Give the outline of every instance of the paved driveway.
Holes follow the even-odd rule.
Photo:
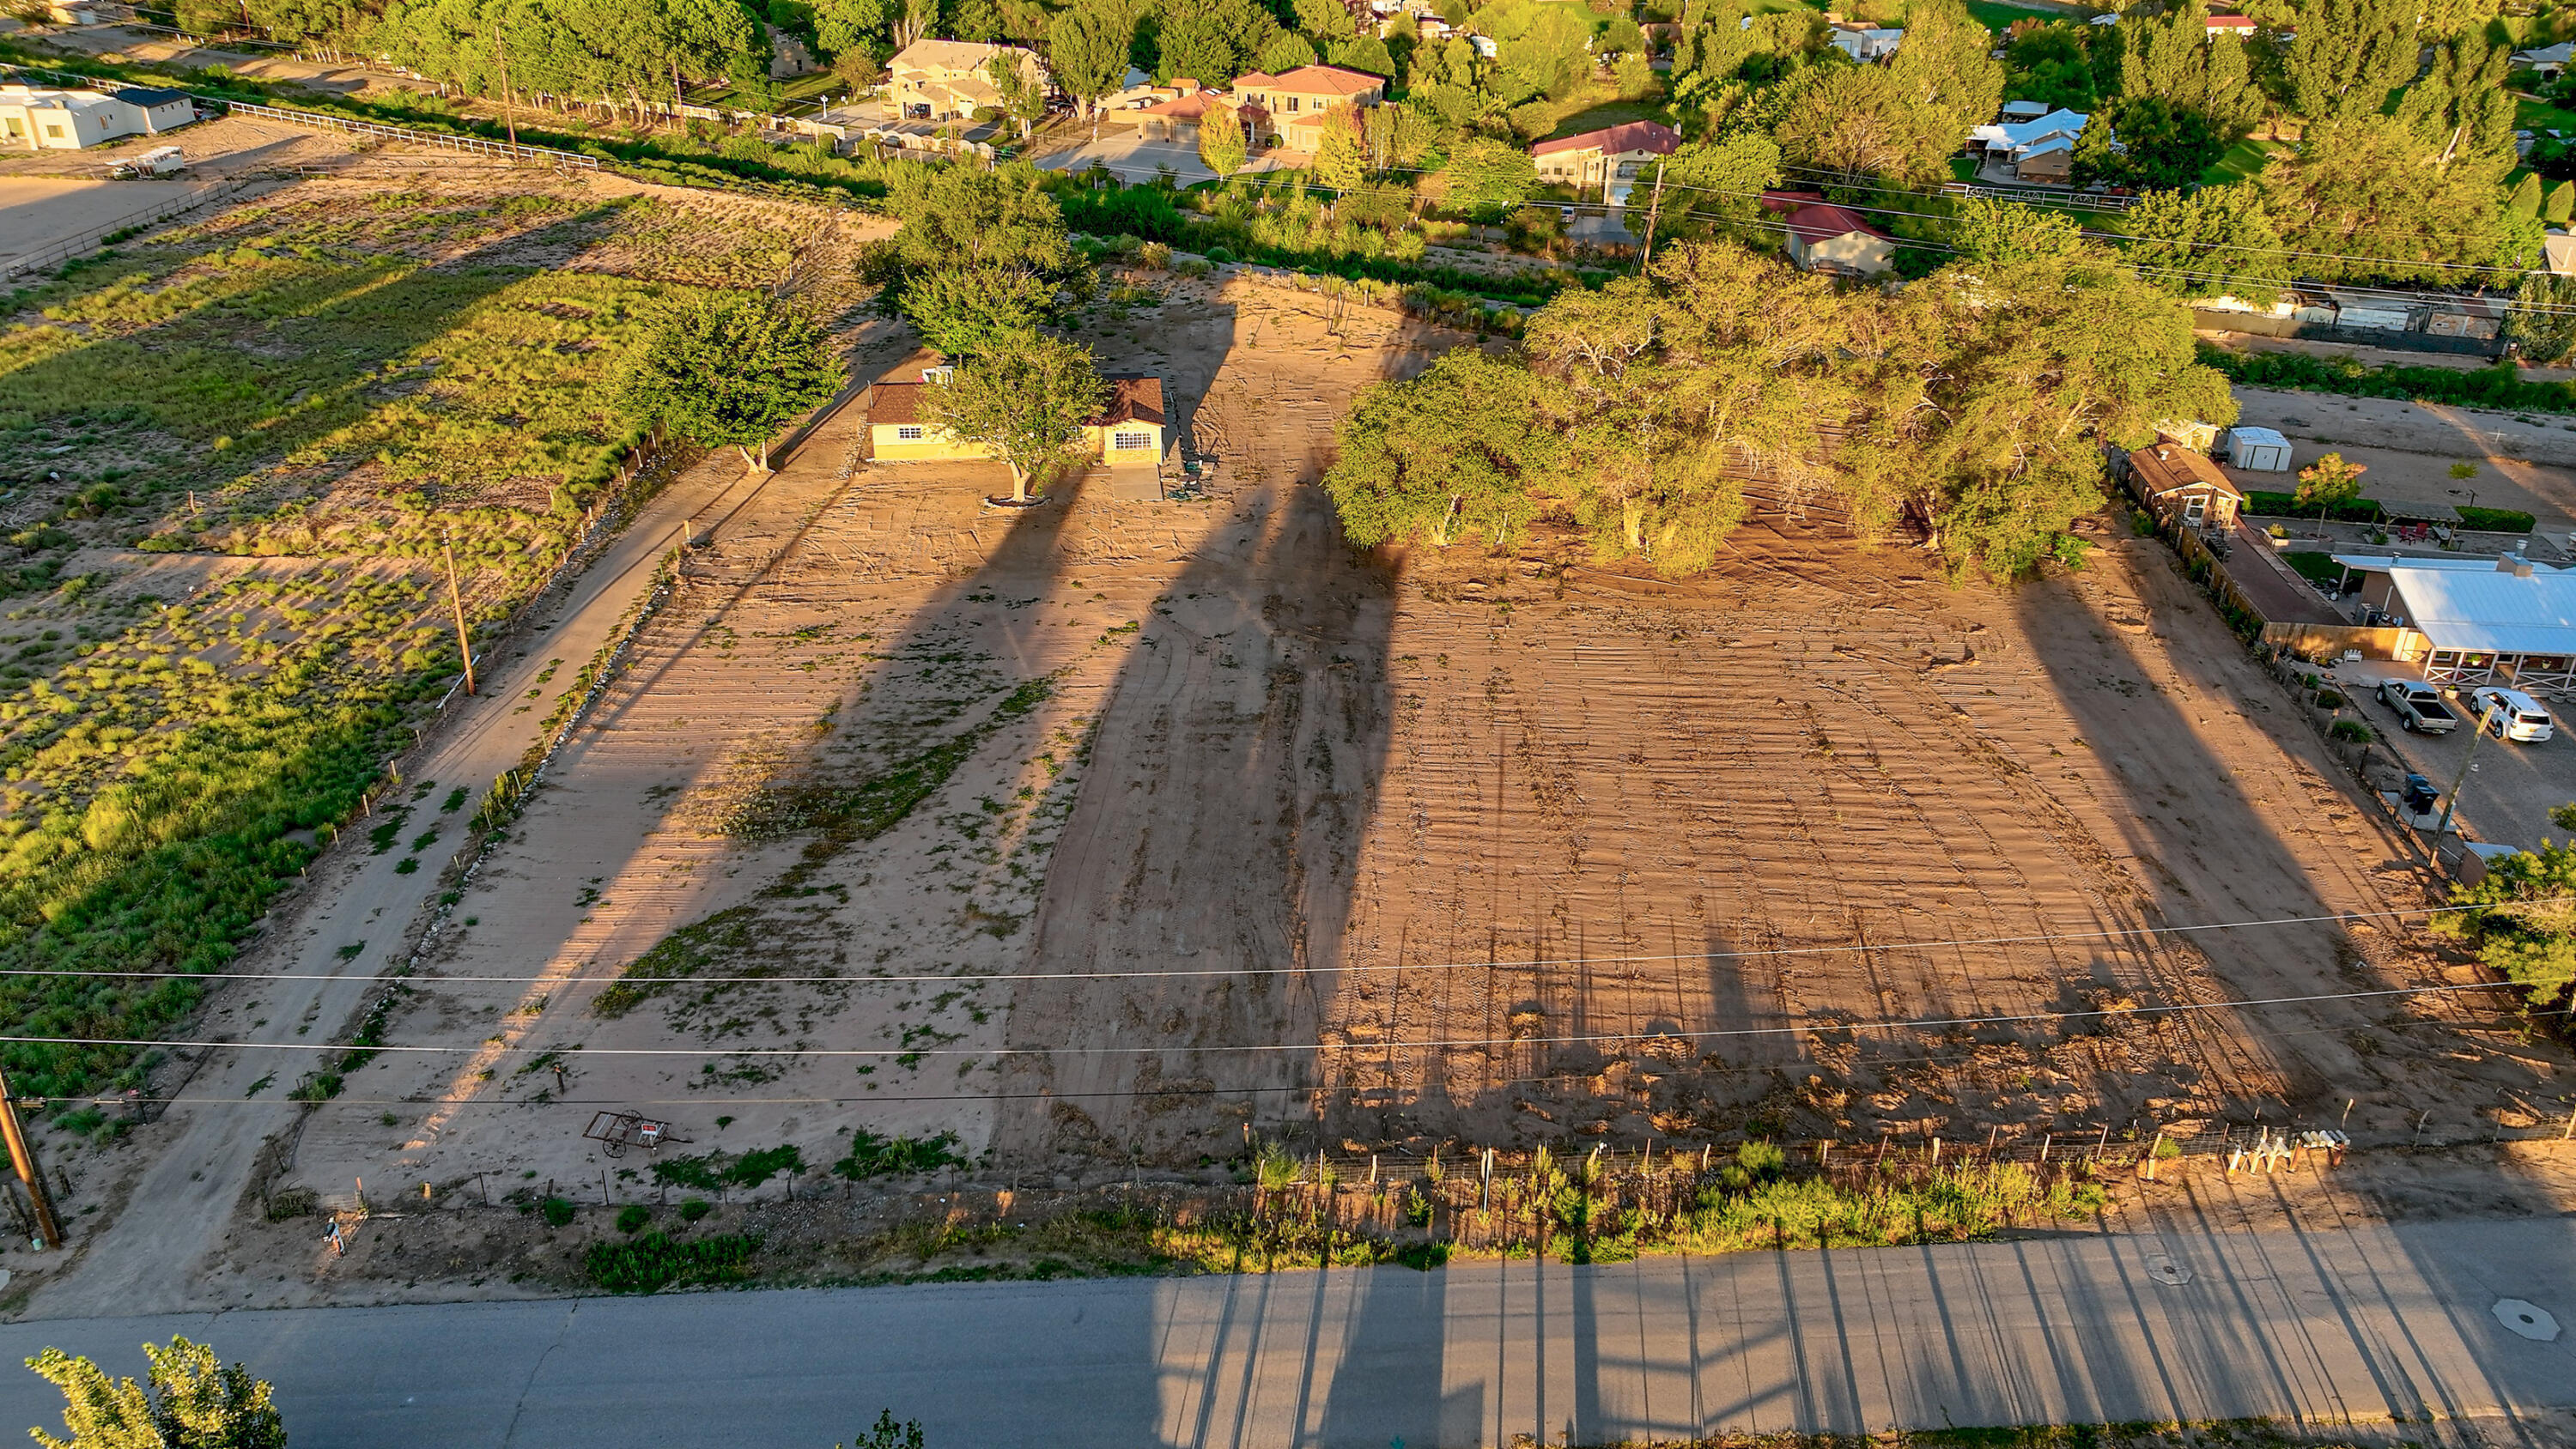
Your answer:
[[[1153,179],[1161,168],[1170,167],[1182,187],[1216,178],[1216,173],[1199,159],[1194,144],[1146,139],[1139,130],[1104,128],[1098,141],[1035,159],[1036,166],[1052,171],[1075,172],[1089,169],[1096,159],[1124,183]]]
[[[2554,738],[2542,744],[2524,744],[2487,737],[2479,742],[2457,808],[2473,839],[2530,847],[2545,837],[2563,842],[2572,834],[2549,823],[2548,809],[2576,801],[2576,712],[2563,701],[2543,701],[2560,726]],[[2407,765],[2447,793],[2469,753],[2470,734],[2465,725],[2445,736],[2405,733],[2394,714],[2373,693],[2382,678],[2422,679],[2421,669],[2388,661],[2342,663],[2335,672],[2363,715]],[[2468,708],[2464,701],[2457,708],[2465,716]]]

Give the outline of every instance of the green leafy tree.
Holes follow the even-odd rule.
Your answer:
[[[1831,173],[1850,186],[1876,179],[1908,185],[1933,182],[1947,177],[1947,158],[1961,143],[1967,129],[1946,106],[1913,100],[1913,91],[1886,66],[1831,66],[1806,71],[1774,135],[1786,157],[1793,162]]]
[[[952,358],[978,357],[1056,320],[1056,283],[1030,271],[988,266],[955,266],[924,269],[907,278],[900,294],[900,311],[927,345]]]
[[[2531,1007],[2547,1010],[2567,1005],[2571,982],[2576,982],[2576,842],[2561,844],[2544,839],[2539,847],[2489,862],[2487,876],[2476,886],[2453,886],[2449,903],[2464,909],[2435,916],[2434,929],[2468,942],[2486,965],[2519,986]],[[2576,829],[2576,823],[2554,811],[2551,818],[2563,828]]]
[[[2145,188],[2179,188],[2192,186],[2233,141],[2214,128],[2206,112],[2174,104],[2157,95],[2122,100],[2112,111],[2096,113],[2089,118],[2075,150],[2075,168],[2079,181],[2107,180]]]
[[[2152,440],[2157,420],[2191,416],[2224,425],[2238,414],[2225,378],[2197,362],[2189,312],[2106,257],[2091,255],[2002,267],[1961,262],[1908,289],[1895,303],[1886,345],[1860,360],[1872,372],[1870,444],[1854,457],[1851,494],[1863,522],[1910,516],[1927,529],[1955,575],[1979,568],[2002,578],[2020,574],[2053,557],[2072,561],[2082,548],[2067,530],[2075,518],[2102,505],[2102,442],[2136,448]]]
[[[2090,53],[2093,28],[2062,21],[2025,28],[2017,24],[2006,53],[2006,98],[2038,101],[2047,106],[2091,113],[2099,103],[2095,67]]]
[[[1211,107],[1200,123],[1197,144],[1198,153],[1204,164],[1220,178],[1230,177],[1243,166],[1247,153],[1247,138],[1235,111],[1230,107],[1220,105]]]
[[[823,328],[804,312],[758,293],[696,293],[672,305],[657,328],[630,354],[617,379],[615,394],[630,417],[660,420],[671,432],[707,447],[735,447],[754,470],[767,471],[770,445],[784,427],[835,395],[844,382],[844,369]]]
[[[950,382],[925,390],[924,408],[927,418],[956,438],[989,447],[1010,469],[1014,501],[1027,502],[1031,477],[1042,476],[1083,438],[1084,423],[1101,412],[1110,398],[1109,386],[1100,378],[1092,352],[1076,344],[1032,332],[960,364]]]
[[[2231,296],[2256,306],[2269,306],[2291,279],[2291,265],[2272,226],[2261,188],[2251,183],[2187,190],[2148,191],[2120,220],[2127,237],[2120,249],[2142,279],[2175,297]]]
[[[1435,140],[1435,123],[1429,115],[1409,102],[1369,107],[1361,113],[1362,149],[1368,170],[1383,171],[1412,165],[1426,154]]]
[[[879,1419],[870,1431],[853,1439],[848,1449],[925,1449],[925,1435],[919,1421],[896,1422],[890,1410],[882,1410]],[[837,1443],[834,1449],[843,1449]]]
[[[1128,71],[1137,25],[1135,13],[1124,0],[1082,0],[1054,16],[1047,31],[1048,68],[1056,83],[1091,116],[1097,140],[1099,100],[1120,88]]]
[[[2506,322],[2506,333],[2518,346],[2521,357],[2540,365],[2556,365],[2576,351],[2576,278],[2564,278],[2536,270],[2520,277]]]
[[[1945,151],[1957,149],[1969,128],[1993,117],[2001,101],[2005,83],[2005,66],[1990,56],[1996,42],[1992,32],[1970,14],[1960,0],[1915,0],[1907,7],[1903,42],[1883,70],[1896,82],[1903,99],[1916,106],[1937,108],[1945,113],[1957,133],[1948,137]]]
[[[1536,171],[1530,156],[1519,149],[1486,137],[1473,137],[1452,148],[1444,172],[1447,183],[1445,202],[1450,209],[1465,215],[1491,217],[1519,206],[1536,186]]]
[[[2548,227],[2564,229],[2569,223],[2572,215],[2576,215],[2576,181],[2565,181],[2549,189],[2543,208],[2543,219]]]
[[[2206,31],[2207,7],[2198,0],[2157,13],[2135,10],[2117,26],[2121,102],[2125,105],[2154,99],[2171,112],[2198,117],[2224,147],[2243,137],[2261,117],[2265,102],[2253,80],[2244,42],[2231,35],[2210,36]],[[2118,127],[2126,138],[2131,124],[2122,117]]]
[[[1950,233],[1953,245],[1964,259],[1991,265],[2018,265],[2026,262],[2071,259],[2083,250],[2084,244],[2078,225],[2064,214],[2030,206],[1989,199],[1970,199],[1960,205]]]
[[[148,1388],[129,1378],[110,1379],[93,1361],[48,1348],[26,1361],[29,1368],[64,1392],[67,1440],[37,1428],[29,1432],[44,1449],[285,1449],[286,1434],[268,1383],[254,1379],[243,1365],[223,1366],[211,1348],[175,1336],[167,1348],[146,1342]]]
[[[2417,133],[2396,118],[2371,116],[2310,126],[2293,156],[2276,158],[2263,177],[2269,213],[2288,247],[2315,254],[2302,259],[2301,270],[2322,280],[2362,279],[2455,284],[2459,265],[2488,263],[2506,239],[2495,163],[2464,155],[2445,165],[2428,153]]]
[[[2424,151],[2442,166],[2464,157],[2501,168],[2511,168],[2515,160],[2516,98],[2505,82],[2511,63],[2510,46],[2491,44],[2483,35],[2469,34],[2431,48],[2431,64],[2400,101],[2397,118],[2414,131]],[[2538,215],[2539,185],[2536,175],[2527,179],[2532,189],[2527,217]]]
[[[999,108],[1005,117],[1017,123],[1022,139],[1030,135],[1036,123],[1045,117],[1047,94],[1026,57],[1013,51],[1005,51],[993,56],[987,64],[987,73],[1000,101]]]
[[[1192,0],[1186,4],[1172,4],[1160,13],[1158,36],[1160,74],[1166,77],[1190,77],[1217,88],[1229,87],[1234,77],[1253,69],[1251,62],[1279,32],[1280,26],[1269,10],[1253,0]]]
[[[1352,40],[1335,42],[1329,54],[1329,63],[1347,69],[1360,71],[1391,80],[1399,70],[1394,54],[1386,41],[1373,34]]]
[[[2416,36],[2417,0],[2314,0],[2299,12],[2296,36],[2284,61],[2283,79],[2291,109],[2311,121],[2348,120],[2378,116],[2392,91],[2417,75],[2420,49]]]
[[[1317,183],[1339,194],[1358,187],[1363,175],[1363,159],[1359,141],[1353,126],[1342,124],[1328,124],[1322,128],[1313,168]]]
[[[2538,215],[2543,199],[2541,180],[2537,173],[2526,173],[2509,195],[2506,205],[2507,215],[2517,218],[2532,218]]]
[[[2338,452],[2325,454],[2301,471],[2293,500],[2295,506],[2302,508],[2326,508],[2358,498],[2361,489],[2360,478],[2364,468],[2348,463]]]
[[[1267,42],[1253,60],[1253,64],[1262,71],[1278,74],[1319,63],[1319,53],[1308,39],[1292,31],[1282,31]]]
[[[1338,0],[1295,0],[1291,7],[1295,28],[1320,45],[1353,38],[1358,32],[1357,24],[1348,9]]]
[[[1362,392],[1338,429],[1339,457],[1323,478],[1348,538],[1363,548],[1396,541],[1420,541],[1444,546],[1472,533],[1501,544],[1515,538],[1536,511],[1531,489],[1564,459],[1563,442],[1540,421],[1540,387],[1527,366],[1470,348],[1452,351],[1414,380],[1376,384]]]
[[[835,58],[854,53],[868,56],[874,65],[890,52],[890,29],[899,11],[893,0],[818,0],[812,13],[816,41],[826,56]]]

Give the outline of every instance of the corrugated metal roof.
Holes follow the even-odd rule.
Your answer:
[[[2354,552],[2350,553],[2334,553],[2330,556],[2347,567],[2367,572],[2390,572],[2394,566],[2455,572],[2496,572],[2497,564],[2493,556],[2473,554],[2437,557]],[[2555,567],[2534,562],[2535,575],[2562,572]]]
[[[2413,560],[2400,560],[2389,570],[2404,619],[2439,649],[2505,654],[2576,655],[2576,574],[2535,567],[2529,578],[2498,570],[2490,560],[2484,570],[2416,566]]]

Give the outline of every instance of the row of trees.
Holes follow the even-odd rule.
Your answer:
[[[1691,243],[1660,256],[1646,274],[1561,298],[1531,318],[1521,355],[1455,350],[1417,379],[1372,387],[1340,428],[1340,457],[1324,480],[1354,543],[1508,541],[1543,513],[1581,524],[1602,556],[1636,556],[1666,575],[1703,570],[1745,511],[1748,479],[1789,500],[1828,492],[1847,501],[1863,529],[1922,528],[1953,570],[2012,575],[2077,551],[2068,525],[2101,504],[2102,444],[2148,442],[2156,419],[2184,416],[2231,422],[2236,409],[2224,379],[2195,361],[2188,314],[2094,247],[2039,252],[2003,236],[1980,258],[1959,262],[1897,296],[1846,290],[1728,242]]]

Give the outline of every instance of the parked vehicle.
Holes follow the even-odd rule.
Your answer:
[[[2381,702],[2398,715],[2403,728],[2409,731],[2428,734],[2448,733],[2459,724],[2458,716],[2449,709],[2435,689],[2420,682],[2396,679],[2381,681],[2377,692]]]
[[[136,156],[113,163],[110,168],[111,175],[119,180],[178,173],[185,165],[183,149],[176,146],[163,146],[148,150]]]
[[[2470,702],[2472,715],[2484,721],[2490,735],[2523,743],[2538,743],[2548,740],[2554,732],[2554,720],[2533,697],[2521,691],[2497,687],[2482,687],[2471,693]]]

